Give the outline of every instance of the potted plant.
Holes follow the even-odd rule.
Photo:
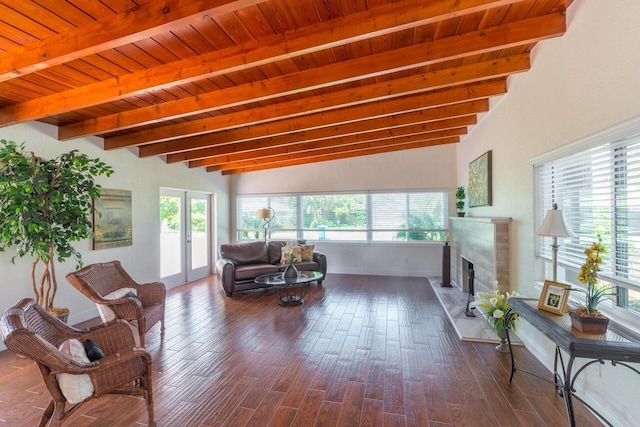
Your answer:
[[[569,312],[573,328],[583,332],[598,334],[604,334],[608,328],[609,319],[600,312],[597,307],[607,296],[616,294],[610,293],[611,287],[603,284],[599,284],[598,273],[602,259],[601,255],[605,253],[605,249],[602,243],[602,239],[598,235],[598,241],[594,243],[584,251],[585,255],[585,262],[582,266],[578,275],[578,280],[582,283],[587,285],[586,292],[585,304],[572,309]]]
[[[506,334],[505,329],[515,330],[517,325],[518,315],[514,313],[509,313],[509,298],[518,296],[517,292],[502,294],[499,289],[497,280],[494,284],[494,292],[478,292],[476,300],[468,305],[473,308],[479,307],[482,313],[486,318],[494,331],[499,336],[501,340],[500,344],[496,348],[498,351],[508,353],[509,348],[506,342]]]
[[[99,197],[101,187],[95,183],[94,178],[100,175],[111,176],[113,169],[98,159],[93,159],[74,150],[49,160],[37,156],[32,152],[25,151],[24,144],[19,145],[13,141],[0,140],[0,252],[14,245],[17,253],[11,260],[14,264],[16,256],[32,256],[31,279],[35,300],[46,309],[65,321],[69,310],[54,308],[54,298],[58,288],[54,261],[62,262],[73,256],[79,269],[82,265],[81,254],[73,247],[72,242],[92,237],[92,226],[89,215],[93,212],[92,199]],[[40,274],[36,275],[38,264],[43,268]]]
[[[460,217],[464,217],[465,215],[464,209],[465,205],[465,201],[464,201],[466,197],[465,187],[461,186],[460,185],[457,189],[457,190],[455,195],[457,200],[456,204],[456,208],[458,212],[458,216]]]

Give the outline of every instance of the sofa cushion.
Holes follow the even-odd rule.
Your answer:
[[[300,244],[305,244],[306,242],[305,240],[301,240],[281,241],[276,240],[272,241],[269,241],[268,246],[269,263],[274,264],[279,264],[281,260],[282,253],[282,249],[287,243]]]
[[[227,259],[236,265],[259,264],[265,264],[270,262],[265,242],[260,241],[258,242],[250,242],[231,244],[226,244],[220,245],[220,257]]]
[[[314,261],[303,261],[298,263],[294,263],[295,267],[300,271],[318,271],[319,267],[318,263]],[[280,271],[284,271],[288,264],[278,264],[277,266],[279,270]]]
[[[279,271],[278,267],[272,264],[255,264],[251,265],[243,265],[235,267],[235,280],[238,281],[252,280],[259,276],[267,274],[277,273]]]
[[[281,248],[281,256],[280,263],[283,264],[291,262],[296,263],[301,262],[302,260],[301,247],[297,245],[295,246],[286,245]]]
[[[300,245],[301,251],[301,261],[313,261],[313,253],[315,246],[316,245]]]

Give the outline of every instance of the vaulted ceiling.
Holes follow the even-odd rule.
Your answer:
[[[169,163],[184,162],[190,167],[226,174],[238,173],[459,142],[480,114],[489,110],[489,97],[506,94],[509,75],[527,71],[531,66],[531,50],[540,41],[562,35],[566,29],[565,11],[571,0],[270,0],[0,0],[0,127],[35,120],[57,125],[60,141],[92,135],[103,137],[105,151],[136,147],[140,157],[161,156]]]

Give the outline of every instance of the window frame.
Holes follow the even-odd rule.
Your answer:
[[[615,260],[620,258],[616,251],[620,246],[618,232],[624,225],[619,224],[616,215],[619,200],[615,191],[621,187],[620,180],[624,180],[623,188],[627,188],[629,176],[624,165],[625,170],[621,178],[621,168],[618,155],[621,149],[626,153],[628,147],[640,143],[640,118],[636,118],[622,124],[597,133],[567,146],[530,160],[533,167],[534,190],[535,230],[539,227],[546,211],[556,200],[543,199],[541,188],[542,184],[539,169],[554,163],[561,164],[569,159],[589,155],[598,150],[608,151],[609,178],[610,182],[609,189],[612,195],[608,203],[608,220],[611,244],[607,245],[608,257],[613,260],[608,264],[612,267],[611,271],[603,271],[599,276],[602,281],[613,286],[617,296],[608,301],[603,302],[599,308],[622,328],[635,334],[640,334],[640,312],[631,310],[628,305],[629,301],[628,290],[640,291],[640,279],[629,279],[617,274],[623,274]],[[577,273],[583,260],[574,262],[563,260],[559,256],[558,267],[558,278],[579,287],[584,287],[577,279]],[[535,251],[536,261],[550,266],[551,259],[546,246],[550,245],[548,239],[536,235]],[[598,238],[594,235],[579,234],[580,241],[590,242]],[[572,293],[572,300],[582,303],[583,293]],[[552,199],[556,198],[561,190],[554,189]],[[563,238],[558,242],[562,249]],[[589,224],[595,228],[595,223]],[[635,229],[640,231],[640,225]],[[587,247],[585,242],[583,249]]]
[[[245,194],[236,196],[236,228],[235,233],[237,241],[245,241],[260,240],[243,237],[242,233],[248,231],[257,232],[260,237],[264,236],[263,229],[242,229],[242,199],[264,199],[268,202],[265,207],[269,207],[272,198],[283,197],[296,197],[298,210],[295,238],[318,242],[360,244],[388,244],[423,245],[437,243],[442,243],[449,230],[448,220],[449,216],[449,191],[441,189],[429,189],[427,190],[405,190],[371,191],[325,192],[274,194]],[[372,227],[372,195],[381,194],[403,194],[408,202],[411,194],[434,194],[442,196],[443,212],[442,223],[445,228],[418,228],[394,229],[390,232],[403,232],[407,234],[407,239],[401,240],[373,240],[373,233],[381,231]],[[365,234],[365,239],[326,239],[305,237],[305,232],[320,230],[305,228],[303,206],[303,197],[316,196],[335,196],[337,195],[347,195],[364,196],[366,207],[366,226],[362,229],[356,229],[352,231]],[[440,239],[432,240],[412,240],[408,238],[410,233],[415,231],[422,232],[440,233]],[[406,216],[407,224],[411,224],[410,219],[411,212],[407,209]],[[331,229],[324,229],[330,232]]]

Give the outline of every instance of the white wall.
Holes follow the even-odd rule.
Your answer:
[[[229,232],[228,213],[228,179],[217,173],[207,173],[202,169],[189,169],[181,164],[168,165],[158,158],[141,159],[128,150],[102,151],[102,138],[80,139],[68,142],[57,142],[57,128],[41,123],[34,122],[0,129],[0,139],[13,140],[19,143],[25,142],[26,148],[41,157],[51,158],[75,148],[93,158],[97,157],[114,168],[115,172],[109,177],[99,177],[97,181],[103,188],[132,190],[133,230],[133,245],[128,247],[98,250],[94,251],[90,240],[79,242],[75,245],[81,253],[85,264],[115,260],[119,260],[134,279],[140,282],[158,280],[160,273],[160,250],[159,187],[166,187],[190,190],[216,194],[219,211],[225,213],[216,219],[219,241],[227,241]],[[16,265],[11,264],[10,259],[15,253],[11,248],[4,252],[0,252],[0,288],[2,292],[0,303],[0,313],[22,298],[32,297],[30,274],[31,258],[16,258]],[[65,275],[75,269],[75,261],[71,259],[62,264],[56,264],[59,288],[55,301],[56,305],[71,309],[69,323],[73,324],[97,316],[95,305],[66,282]]]
[[[449,190],[449,212],[455,213],[456,161],[456,144],[347,159],[242,174],[232,177],[230,194],[232,211],[235,211],[235,195],[310,192],[360,191],[375,190]],[[442,244],[425,245],[369,243],[371,244],[315,242],[317,249],[325,253],[328,259],[328,271],[332,273],[424,276],[441,274]],[[231,218],[232,227],[235,227],[235,218]]]
[[[510,250],[511,286],[526,296],[539,297],[533,286],[534,279],[542,279],[536,272],[534,257],[533,187],[533,171],[529,159],[640,115],[640,52],[640,3],[636,0],[621,0],[614,2],[576,0],[568,11],[568,31],[563,37],[541,42],[534,51],[531,71],[509,78],[508,92],[458,146],[458,179],[463,186],[468,184],[468,163],[487,150],[493,150],[493,206],[469,209],[472,216],[508,216],[513,218]],[[601,379],[596,375],[588,376],[587,387],[595,392],[605,408],[613,414],[620,425],[633,425],[640,417],[640,408],[636,403],[640,377],[622,367],[602,369]],[[524,326],[521,332],[527,345],[549,364],[553,351],[551,343]]]

